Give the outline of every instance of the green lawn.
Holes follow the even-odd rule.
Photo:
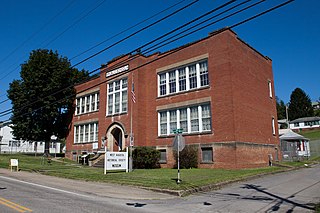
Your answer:
[[[298,133],[300,134],[307,138],[311,140],[320,140],[320,130],[312,130],[308,131],[302,131]]]
[[[182,181],[180,185],[176,184],[177,174],[177,169],[171,169],[135,170],[131,173],[119,172],[112,172],[105,175],[103,173],[103,169],[79,165],[74,162],[67,160],[59,162],[53,161],[49,165],[46,160],[41,157],[30,156],[19,154],[14,155],[4,154],[0,154],[0,168],[9,168],[9,159],[14,158],[19,159],[19,168],[23,171],[38,172],[42,174],[74,179],[89,181],[93,181],[113,183],[154,188],[177,190],[185,190],[232,180],[238,180],[255,175],[269,173],[276,171],[283,170],[283,168],[277,167],[269,167],[253,169],[234,170],[218,169],[181,169],[181,177]]]

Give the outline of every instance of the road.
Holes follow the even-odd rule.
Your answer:
[[[195,194],[190,196],[181,198],[131,187],[77,181],[45,176],[35,174],[18,172],[12,173],[5,170],[0,170],[0,212],[6,213],[21,212],[49,212],[47,213],[66,212],[70,213],[77,212],[140,212],[313,212],[315,203],[320,203],[320,164],[312,167],[293,171],[269,175],[259,178],[229,185],[219,190]]]

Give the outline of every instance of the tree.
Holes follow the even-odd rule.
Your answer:
[[[296,88],[292,93],[290,97],[290,101],[288,111],[290,121],[291,120],[304,117],[309,117],[314,115],[314,111],[313,111],[311,99],[309,97],[302,89],[298,88]]]
[[[30,141],[45,141],[45,154],[49,156],[49,144],[51,136],[54,135],[61,139],[65,137],[68,132],[74,110],[73,102],[76,94],[73,85],[88,77],[88,72],[79,70],[71,67],[69,60],[65,57],[60,56],[56,51],[39,49],[31,52],[28,61],[21,65],[20,80],[14,80],[10,85],[8,91],[8,97],[12,103],[12,114],[11,119],[13,126],[13,134],[15,138]]]
[[[314,111],[314,115],[320,117],[320,109],[318,108],[317,107]],[[320,96],[319,99],[315,102],[317,102],[319,107],[320,103]]]
[[[284,102],[277,97],[276,98],[276,104],[277,112],[277,116],[279,120],[284,119],[286,119],[286,106]]]

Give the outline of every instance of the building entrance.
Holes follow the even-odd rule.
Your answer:
[[[117,124],[114,124],[110,126],[107,131],[107,149],[110,151],[120,151],[126,148],[125,138],[125,134],[123,129],[121,125]]]

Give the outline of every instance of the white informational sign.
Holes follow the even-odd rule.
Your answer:
[[[18,166],[18,159],[10,159],[10,165],[13,166]]]
[[[92,149],[98,149],[98,143],[92,143]]]
[[[13,167],[16,167],[16,170],[19,171],[18,164],[18,159],[10,159],[10,163],[11,173],[13,169]]]
[[[106,152],[105,155],[105,163],[104,174],[106,174],[107,170],[126,170],[127,173],[128,171],[128,149],[127,147],[126,152]]]

